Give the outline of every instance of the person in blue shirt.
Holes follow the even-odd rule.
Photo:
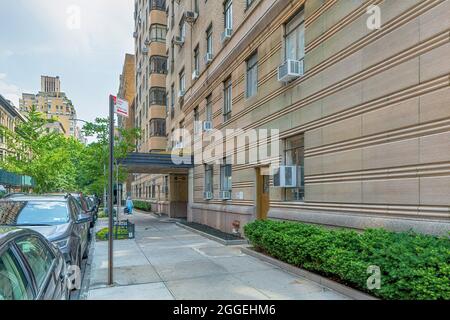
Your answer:
[[[131,197],[128,197],[126,201],[127,214],[128,213],[130,216],[133,212],[133,200],[132,202]]]

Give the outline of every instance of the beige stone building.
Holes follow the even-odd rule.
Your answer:
[[[236,0],[218,1],[172,0],[167,3],[168,24],[167,41],[169,65],[166,83],[169,110],[167,124],[171,147],[188,147],[180,137],[170,134],[179,128],[187,128],[193,136],[203,133],[203,139],[209,142],[211,129],[279,129],[280,138],[278,158],[282,163],[278,174],[271,176],[266,164],[197,164],[190,174],[187,184],[189,191],[188,219],[228,232],[233,232],[233,225],[244,224],[255,219],[283,219],[359,229],[371,227],[382,227],[395,230],[411,229],[429,233],[446,233],[450,227],[450,0],[356,0],[352,1],[322,0]],[[137,38],[139,52],[144,37]],[[145,118],[140,112],[138,122]],[[202,122],[201,126],[193,125],[197,121]]]
[[[135,108],[135,126],[141,129],[141,138],[137,142],[137,153],[164,153],[167,149],[166,116],[166,85],[167,65],[166,42],[167,24],[166,17],[166,0],[135,0],[135,30],[134,34],[135,42],[136,83]],[[170,214],[171,200],[169,196],[169,185],[172,178],[168,175],[154,174],[135,174],[132,188],[132,198],[152,202],[152,211]]]
[[[77,136],[76,121],[77,117],[75,108],[72,102],[61,89],[60,77],[55,77],[41,76],[41,91],[36,94],[23,93],[19,103],[20,103],[20,111],[26,116],[33,106],[35,107],[37,111],[49,118],[56,118],[62,125],[64,134],[68,137],[78,138]]]

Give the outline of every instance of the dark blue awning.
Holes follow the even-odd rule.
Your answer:
[[[193,163],[194,160],[192,155],[180,155],[173,158],[171,152],[165,152],[161,153],[130,153],[126,158],[118,160],[119,164],[127,168],[130,173],[153,174],[177,174],[188,173],[188,170],[194,167]]]

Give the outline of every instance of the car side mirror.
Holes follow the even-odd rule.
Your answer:
[[[77,223],[78,224],[88,223],[92,221],[92,217],[89,215],[85,214],[81,214],[78,216]]]

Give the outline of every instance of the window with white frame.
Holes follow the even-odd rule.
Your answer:
[[[220,183],[221,191],[231,191],[232,189],[232,165],[227,163],[227,159],[224,159],[223,162],[220,167]]]
[[[305,33],[304,18],[304,14],[303,9],[293,17],[285,26],[285,56],[286,60],[303,60],[305,53]]]
[[[224,83],[224,104],[223,113],[224,121],[228,121],[231,117],[232,109],[232,81],[230,76]]]
[[[184,93],[185,91],[185,73],[184,69],[180,72],[179,77],[179,86],[180,92]]]
[[[225,29],[232,29],[233,27],[233,17],[232,4],[232,0],[226,0],[224,4],[224,15]]]
[[[206,52],[209,54],[213,54],[213,40],[212,29],[212,25],[207,29],[206,34]]]
[[[204,191],[207,192],[213,192],[213,165],[205,164],[205,180]]]
[[[246,93],[246,97],[250,97],[254,96],[257,92],[258,84],[258,59],[257,52],[256,52],[250,56],[247,61],[247,70],[246,75],[247,73]]]
[[[297,167],[297,178],[298,188],[285,188],[285,201],[304,201],[305,192],[304,179],[302,179],[304,167],[304,135],[302,134],[285,139],[284,146],[285,147],[284,156],[285,166],[293,166]]]
[[[206,121],[208,121],[212,122],[213,118],[212,107],[212,94],[211,94],[207,96],[206,101]]]
[[[200,68],[199,51],[199,47],[198,44],[194,50],[194,71],[198,72],[199,74]]]

